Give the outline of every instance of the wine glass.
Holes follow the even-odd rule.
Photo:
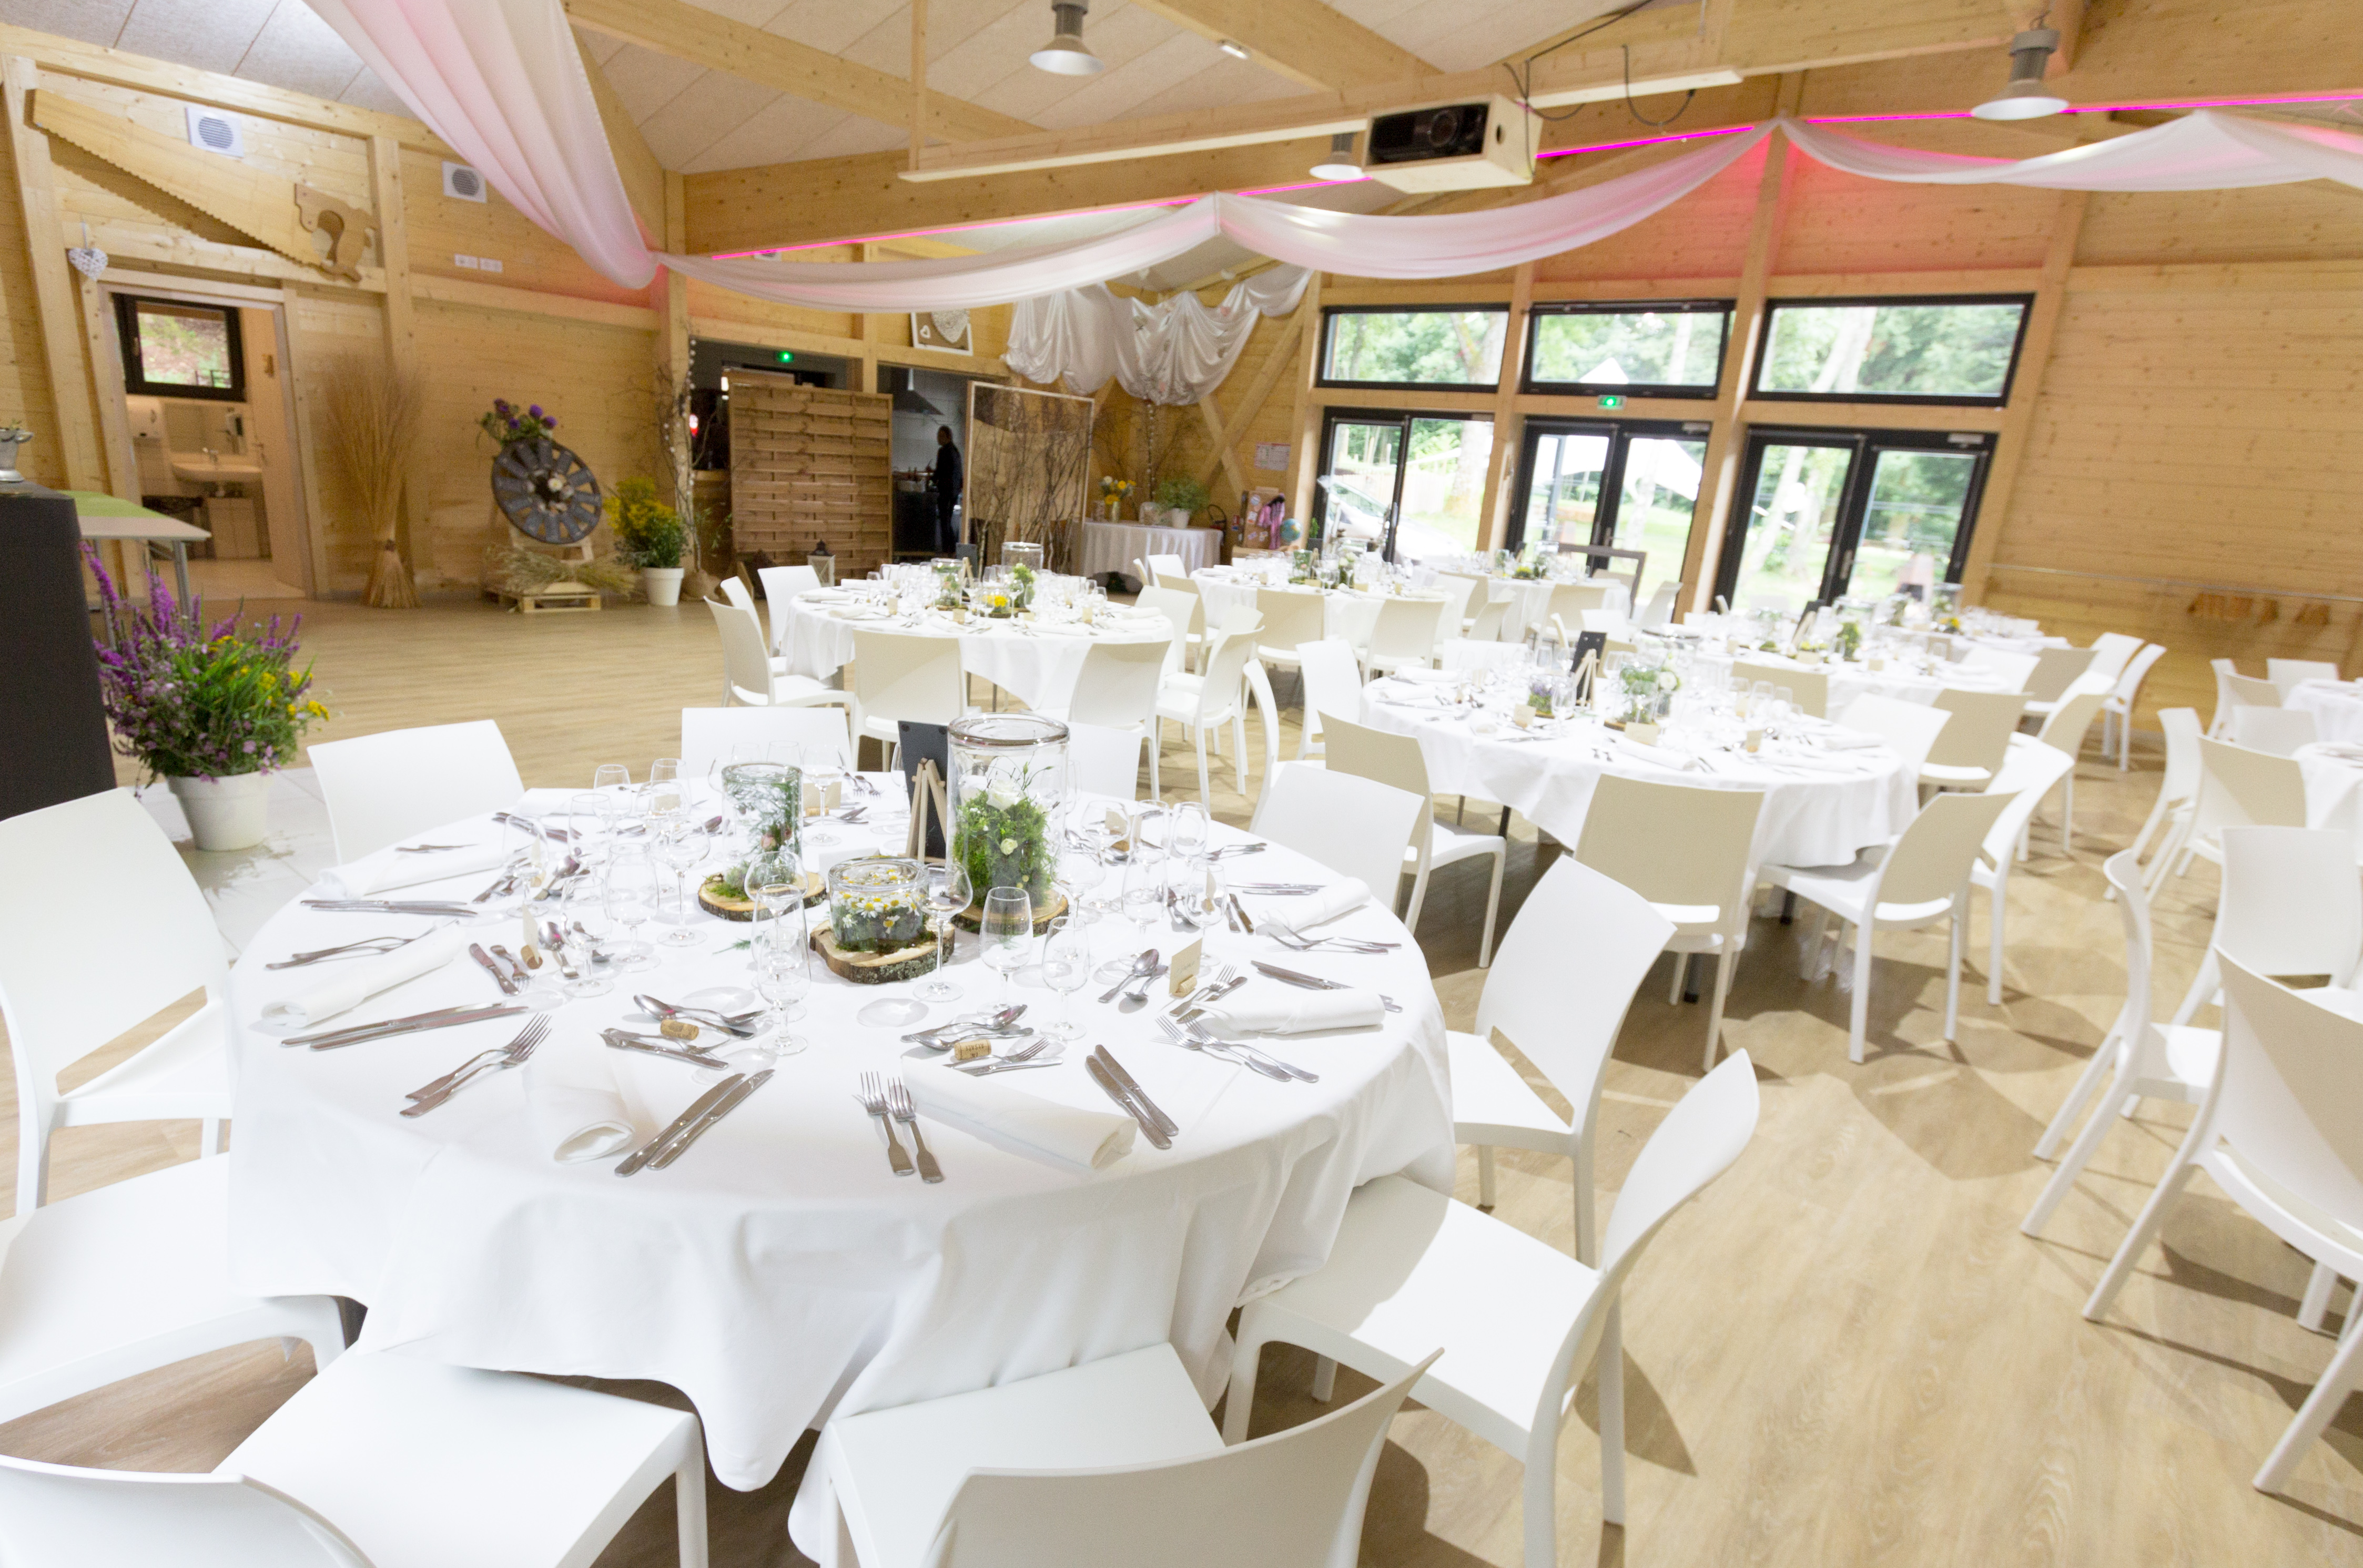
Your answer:
[[[827,825],[826,811],[828,789],[845,778],[842,760],[832,748],[822,744],[804,748],[801,763],[804,798],[822,807],[821,814],[807,818],[811,824],[804,830],[806,839],[816,845],[838,843],[839,835]]]
[[[1081,1035],[1083,1028],[1072,1020],[1072,994],[1086,983],[1091,967],[1090,939],[1088,927],[1071,915],[1053,920],[1047,930],[1040,965],[1045,984],[1063,998],[1059,1019],[1041,1032],[1059,1041],[1071,1041]]]
[[[621,929],[623,940],[615,948],[621,960],[617,966],[631,971],[643,971],[657,966],[650,945],[638,938],[638,928],[655,914],[659,896],[656,867],[643,851],[618,855],[608,867],[604,880],[607,911]]]
[[[1121,912],[1137,927],[1146,943],[1163,909],[1166,891],[1163,861],[1138,855],[1137,848],[1126,866],[1121,896]],[[1133,966],[1127,961],[1123,967],[1128,973]]]
[[[789,1030],[790,1022],[805,1015],[804,1002],[811,988],[810,957],[801,899],[796,900],[793,908],[783,911],[774,920],[770,939],[756,944],[755,989],[771,1007],[779,1032],[758,1038],[750,1052],[759,1066],[779,1057],[802,1053],[807,1042]]]
[[[592,787],[594,791],[605,791],[623,789],[631,783],[630,771],[627,765],[611,763],[599,765],[595,768]]]
[[[804,894],[804,876],[800,859],[791,846],[783,845],[749,860],[744,874],[744,891],[754,906],[757,922],[771,922],[801,907]],[[760,923],[749,949],[760,946],[764,933]]]
[[[562,950],[558,955],[562,970],[571,966],[572,972],[562,976],[562,988],[571,999],[604,995],[615,988],[606,973],[616,921],[609,911],[600,878],[587,873],[575,878],[560,911],[560,922]]]
[[[929,863],[926,868],[924,900],[933,915],[938,947],[937,964],[932,976],[915,988],[917,995],[932,1002],[957,999],[961,991],[944,978],[944,969],[949,963],[952,945],[953,917],[969,907],[974,897],[972,883],[963,864],[949,859],[940,864]]]
[[[587,873],[604,863],[610,842],[607,821],[602,800],[596,793],[577,793],[571,798],[566,814],[569,851],[580,869]]]
[[[1007,1006],[1010,975],[1026,965],[1032,934],[1032,911],[1029,898],[1023,889],[1000,887],[987,892],[981,918],[981,944],[982,960],[1003,977],[999,1006]]]
[[[1181,874],[1174,878],[1175,909],[1186,923],[1201,932],[1220,928],[1226,923],[1226,889],[1219,864],[1203,856],[1184,864]]]
[[[1177,862],[1188,860],[1203,853],[1207,844],[1209,832],[1208,814],[1203,801],[1186,801],[1170,810],[1165,851],[1170,860]]]
[[[674,907],[662,940],[670,945],[685,946],[700,941],[693,922],[692,902],[686,889],[688,877],[703,861],[707,851],[706,836],[691,823],[676,820],[666,824],[650,847],[655,862],[672,873],[674,880]]]

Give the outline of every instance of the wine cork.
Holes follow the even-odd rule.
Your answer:
[[[700,1032],[698,1024],[682,1019],[669,1018],[662,1021],[660,1026],[660,1033],[669,1038],[684,1041],[694,1041]]]
[[[955,1063],[963,1063],[982,1059],[992,1055],[991,1042],[982,1038],[973,1038],[956,1043],[951,1049],[951,1060]]]

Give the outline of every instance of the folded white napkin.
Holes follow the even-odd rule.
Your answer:
[[[1069,623],[1036,623],[1033,630],[1038,635],[1066,637],[1081,637],[1087,638],[1096,635],[1092,628]]]
[[[1458,670],[1445,669],[1441,670],[1413,667],[1395,671],[1395,678],[1409,682],[1430,685],[1451,685],[1464,678]]]
[[[1350,877],[1303,899],[1288,898],[1274,905],[1274,911],[1291,929],[1299,930],[1333,920],[1361,907],[1371,896],[1365,883]]]
[[[1847,750],[1866,750],[1878,748],[1886,745],[1885,740],[1879,735],[1841,726],[1836,726],[1814,736],[1818,744],[1825,748]]]
[[[1129,1116],[1082,1110],[1059,1104],[1021,1089],[948,1069],[924,1069],[906,1074],[906,1083],[920,1113],[949,1122],[1046,1163],[1077,1170],[1102,1170],[1130,1153],[1138,1127]]]
[[[355,1007],[368,998],[445,965],[462,952],[469,939],[463,929],[452,929],[427,935],[388,954],[359,961],[329,960],[306,989],[263,1008],[263,1023],[294,1031],[316,1024]]]
[[[2363,761],[2363,745],[2353,743],[2334,741],[2320,744],[2314,748],[2319,754],[2343,761]]]
[[[1285,1034],[1378,1025],[1384,1019],[1384,1006],[1378,993],[1359,988],[1314,990],[1276,985],[1251,992],[1243,990],[1218,1006],[1207,1008],[1204,1015],[1219,1031]]]
[[[393,845],[350,863],[330,867],[321,877],[322,887],[329,897],[369,898],[394,889],[494,869],[503,865],[506,852],[498,841],[424,854],[404,854]],[[421,836],[422,842],[443,842],[431,834]]]
[[[606,1048],[589,1039],[574,1038],[547,1043],[527,1060],[524,1069],[528,1117],[535,1143],[559,1163],[571,1163],[602,1158],[638,1145],[643,1136],[616,1081],[612,1056]]]
[[[1616,744],[1619,752],[1636,759],[1673,770],[1685,770],[1691,766],[1689,760],[1661,747],[1620,737]]]

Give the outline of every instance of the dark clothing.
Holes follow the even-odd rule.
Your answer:
[[[952,516],[960,496],[964,480],[962,460],[956,444],[943,443],[938,446],[930,478],[930,486],[935,501],[938,548],[948,556],[959,541]]]

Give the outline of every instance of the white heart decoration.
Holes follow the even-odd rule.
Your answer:
[[[85,277],[95,282],[108,266],[109,258],[104,250],[89,246],[69,248],[66,254],[70,264]]]

